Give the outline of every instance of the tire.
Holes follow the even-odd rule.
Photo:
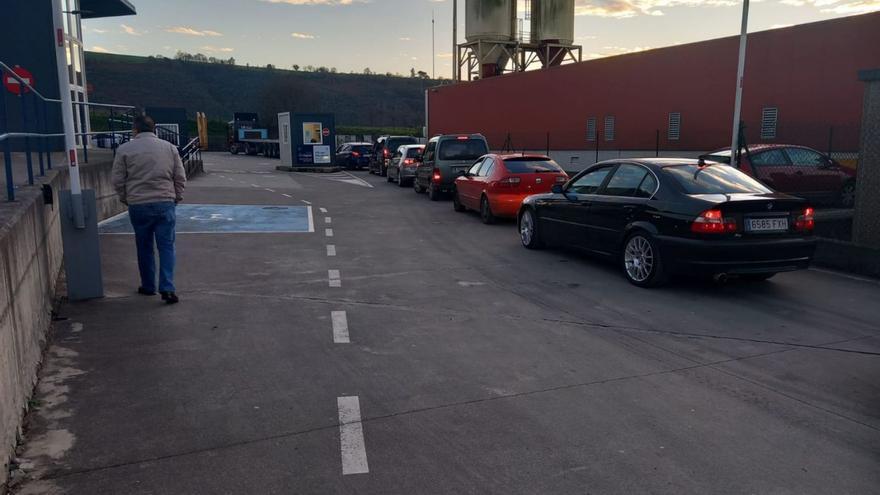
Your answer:
[[[386,177],[388,173],[387,169],[384,165],[380,164],[379,169],[379,175],[383,177]]]
[[[623,251],[620,258],[624,275],[630,283],[643,288],[657,287],[665,283],[667,279],[663,261],[657,243],[651,235],[643,231],[636,231],[628,236],[623,245]]]
[[[419,184],[417,176],[413,181],[413,187],[414,191],[418,194],[422,194],[425,193],[425,188]]]
[[[397,179],[397,183],[398,187],[402,188],[406,187],[407,184],[406,183],[401,176],[400,171],[398,171]]]
[[[457,190],[453,192],[453,195],[452,199],[454,211],[459,212],[465,212],[467,209],[460,201],[459,195],[457,191]]]
[[[489,225],[495,223],[496,218],[492,212],[491,207],[489,203],[488,199],[485,195],[481,197],[480,208],[480,216],[483,223]]]
[[[429,185],[428,190],[428,198],[432,201],[439,201],[440,199],[440,193],[439,188],[434,187],[434,185]]]
[[[768,280],[776,275],[776,273],[758,273],[756,274],[745,274],[738,276],[741,280],[749,282],[763,282]]]
[[[854,180],[851,180],[845,183],[841,191],[840,203],[842,207],[847,208],[854,208],[855,204],[855,197],[856,193]]]
[[[386,175],[386,181],[389,183],[393,182],[393,178],[392,178],[391,174],[386,172],[385,177]]]
[[[542,249],[545,245],[541,238],[535,212],[530,208],[526,208],[519,217],[518,225],[518,229],[520,233],[520,240],[524,247],[528,249]]]

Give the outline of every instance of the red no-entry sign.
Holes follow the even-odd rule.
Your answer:
[[[325,127],[322,131],[322,135],[325,137],[329,137],[330,133],[330,129]]]
[[[3,83],[6,89],[17,96],[23,92],[29,92],[30,90],[26,87],[17,79],[8,72],[4,72],[3,77]],[[32,74],[26,69],[19,66],[16,66],[11,70],[29,85],[34,86],[35,82]]]

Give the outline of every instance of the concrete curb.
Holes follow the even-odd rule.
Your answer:
[[[825,267],[862,275],[880,278],[880,249],[874,249],[849,242],[820,238],[817,247],[813,263],[817,266]]]

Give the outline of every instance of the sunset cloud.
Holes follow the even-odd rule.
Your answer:
[[[223,34],[219,32],[211,30],[198,30],[190,27],[182,26],[176,26],[165,29],[165,31],[171,33],[182,34],[192,36],[197,36],[202,37],[207,36],[216,37],[223,36]]]

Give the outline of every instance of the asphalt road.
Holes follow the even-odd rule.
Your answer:
[[[762,284],[681,281],[657,290],[642,290],[628,284],[615,267],[582,255],[554,250],[532,252],[521,247],[513,223],[484,226],[476,215],[456,213],[449,202],[436,203],[363,172],[320,176],[274,172],[275,163],[261,158],[207,154],[208,175],[191,182],[187,203],[312,206],[315,233],[279,234],[183,234],[178,237],[178,283],[182,304],[170,308],[131,293],[137,284],[132,238],[120,235],[102,237],[107,299],[62,308],[68,321],[58,326],[39,390],[46,406],[33,416],[22,456],[32,481],[19,487],[19,493],[354,493],[371,494],[482,493],[877,494],[880,477],[880,283],[814,270],[780,275]]]

